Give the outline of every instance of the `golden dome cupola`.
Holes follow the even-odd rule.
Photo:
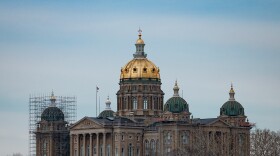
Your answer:
[[[147,56],[147,54],[145,54],[144,49],[145,44],[143,39],[142,38],[142,31],[139,27],[138,34],[139,32],[138,37],[138,38],[135,45],[136,47],[136,51],[134,55],[133,53],[134,58],[146,58]]]
[[[147,55],[144,51],[144,46],[145,46],[144,42],[142,38],[142,31],[140,28],[138,31],[138,38],[135,45],[136,47],[136,51],[133,55],[134,58],[130,61],[124,66],[122,67],[121,72],[120,79],[136,79],[143,78],[150,79],[148,78],[160,80],[160,71],[158,67],[151,61],[147,59]]]

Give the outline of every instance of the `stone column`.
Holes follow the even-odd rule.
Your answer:
[[[99,156],[99,133],[96,133],[96,155]]]
[[[114,149],[113,142],[114,136],[112,131],[111,136],[111,151],[110,156],[113,156]]]
[[[104,150],[103,154],[104,152],[103,156],[106,156],[106,133],[103,133],[103,152]]]
[[[90,135],[90,144],[89,153],[90,151],[89,155],[92,156],[92,147],[93,149],[92,142],[92,132]]]
[[[85,156],[86,154],[86,134],[83,134],[83,155]]]
[[[73,144],[73,138],[71,133],[70,135],[70,156],[73,156],[73,146],[72,148]]]
[[[80,143],[79,134],[76,135],[77,139],[77,156],[80,156]]]

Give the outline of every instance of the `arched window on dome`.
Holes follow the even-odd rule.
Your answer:
[[[137,109],[137,100],[134,96],[132,99],[133,107],[133,109]]]
[[[47,156],[47,143],[45,139],[43,142],[43,156]]]
[[[122,109],[126,109],[126,102],[125,104],[126,99],[123,97],[120,98],[121,103],[122,107],[121,105]]]
[[[147,97],[144,97],[143,100],[143,104],[144,108],[142,109],[148,109],[148,102]]]
[[[153,108],[154,106],[153,110],[154,108],[155,110],[158,105],[158,97],[154,97],[154,98],[153,102],[154,100],[153,106],[154,104]]]

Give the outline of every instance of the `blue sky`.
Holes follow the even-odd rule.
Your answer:
[[[158,1],[88,1],[0,1],[0,112],[1,121],[0,136],[0,152],[5,155],[15,152],[20,152],[26,155],[28,151],[28,98],[30,94],[49,94],[53,88],[55,94],[63,96],[77,96],[78,104],[78,118],[95,115],[95,86],[99,85],[102,110],[105,106],[106,95],[110,95],[113,109],[116,110],[116,95],[121,67],[131,59],[135,49],[134,44],[137,38],[137,31],[140,26],[143,31],[143,38],[146,44],[145,50],[149,57],[161,70],[162,88],[165,93],[165,101],[172,96],[174,82],[177,78],[180,87],[194,117],[199,118],[215,117],[219,115],[219,109],[227,100],[231,82],[233,82],[236,93],[236,100],[242,104],[250,121],[256,123],[258,128],[269,128],[273,130],[280,130],[279,117],[280,105],[279,101],[280,75],[280,2],[275,0],[262,1],[258,0],[241,0],[231,1],[227,0],[201,1],[166,0]]]

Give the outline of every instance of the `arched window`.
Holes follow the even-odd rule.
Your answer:
[[[126,109],[126,101],[125,103],[126,100],[123,96],[121,99],[122,105],[122,109]]]
[[[151,147],[150,145],[151,149],[151,156],[155,156],[156,152],[156,148],[155,145],[156,147],[155,142],[154,140],[151,140]]]
[[[132,99],[133,107],[133,109],[137,109],[137,100],[134,96]]]
[[[127,104],[127,100],[125,96],[123,99],[123,105],[124,107],[123,108],[125,109]]]
[[[143,103],[144,109],[148,109],[148,101],[146,97],[143,98]]]
[[[167,144],[171,144],[172,140],[172,137],[170,132],[167,132],[164,139],[166,145]]]
[[[188,132],[183,132],[181,136],[181,140],[182,144],[188,144],[189,138],[188,139],[189,135],[188,137]]]
[[[131,142],[128,147],[128,156],[133,156],[133,150]]]
[[[145,140],[145,156],[149,156],[149,141],[147,140]]]

